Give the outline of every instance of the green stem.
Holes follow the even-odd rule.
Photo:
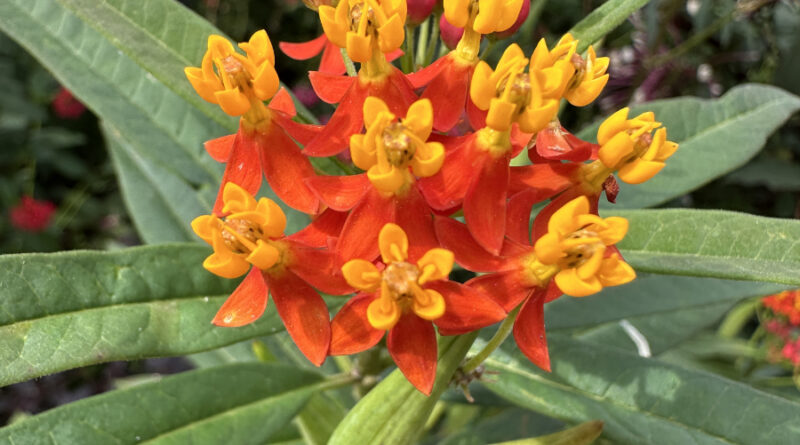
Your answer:
[[[436,14],[432,16],[433,28],[431,32],[428,46],[424,61],[423,66],[427,66],[431,64],[434,54],[436,48],[439,43],[440,23],[440,18],[441,14]]]
[[[429,17],[420,25],[419,32],[419,40],[417,44],[416,55],[416,66],[424,66],[425,55],[426,55],[429,43],[430,25],[431,17]]]
[[[401,64],[402,69],[404,73],[409,73],[413,71],[414,59],[414,44],[416,29],[416,27],[408,26],[408,24],[405,28],[405,51],[402,57]]]
[[[347,53],[346,48],[340,48],[340,52],[342,56],[346,69],[347,74],[350,76],[356,76],[357,72],[354,64],[352,60]]]
[[[325,380],[315,385],[316,389],[320,391],[324,391],[338,388],[349,385],[358,381],[361,377],[348,373],[343,373],[341,374],[337,374],[325,377]]]
[[[462,367],[462,371],[467,374],[475,370],[502,344],[512,331],[512,328],[522,305],[521,304],[512,311],[502,323],[495,334],[478,354],[469,359],[466,364]]]
[[[482,54],[480,55],[480,59],[485,61],[488,56],[494,49],[497,44],[497,39],[491,37],[487,37],[488,43]]]
[[[677,46],[665,53],[650,59],[644,64],[651,69],[656,68],[669,62],[681,56],[710,37],[731,21],[736,17],[737,8],[735,5],[731,10],[717,19],[702,30],[694,34],[689,38]]]

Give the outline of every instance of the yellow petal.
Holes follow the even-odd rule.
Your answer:
[[[495,31],[498,23],[502,15],[502,8],[499,0],[478,0],[478,13],[473,24],[473,29],[480,34],[489,34]]]
[[[381,281],[381,274],[373,263],[362,259],[353,259],[342,265],[342,272],[345,279],[350,286],[359,290],[370,292],[377,290]]]
[[[389,297],[381,296],[370,303],[367,309],[367,320],[373,328],[381,330],[389,330],[395,326],[401,315],[401,310],[393,300]]]
[[[257,98],[263,101],[268,100],[276,94],[280,86],[279,78],[273,65],[268,62],[261,63],[261,65],[253,80],[253,92]]]
[[[379,233],[379,249],[384,263],[389,264],[393,262],[401,262],[406,260],[408,256],[408,239],[405,233],[401,227],[392,223],[386,223]]]
[[[365,144],[365,135],[361,134],[353,134],[350,139],[350,152],[353,163],[359,168],[363,170],[368,170],[377,163],[376,153],[374,144]],[[371,146],[371,150],[367,150],[367,145]]]
[[[372,47],[371,49],[372,38],[368,36],[359,34],[354,32],[347,32],[346,37],[346,46],[348,54],[353,61],[361,63],[365,63],[369,61],[372,55]]]
[[[622,217],[609,217],[604,219],[605,227],[599,229],[597,226],[593,227],[596,232],[602,241],[606,246],[614,245],[623,239],[628,230],[629,224],[627,219]]]
[[[363,118],[365,123],[365,127],[369,129],[376,121],[382,121],[388,118],[388,122],[394,119],[394,115],[390,111],[387,105],[380,98],[373,96],[368,96],[364,102],[363,107]],[[392,117],[382,117],[383,114],[388,114]],[[377,118],[381,117],[381,119]]]
[[[276,238],[282,236],[285,230],[287,223],[286,217],[283,211],[277,203],[267,198],[261,197],[256,208],[256,212],[265,216],[265,221],[261,227],[266,236],[272,238]]]
[[[586,280],[582,280],[578,275],[576,269],[566,269],[558,272],[555,277],[556,284],[563,293],[575,297],[582,297],[594,294],[601,291],[603,286],[595,275]]]
[[[193,230],[201,239],[210,244],[212,244],[213,234],[219,231],[219,219],[212,215],[202,215],[191,221],[191,226]]]
[[[588,81],[582,82],[576,87],[565,92],[564,96],[573,106],[580,107],[588,105],[596,99],[602,91],[608,81],[609,77],[607,74],[602,76]]]
[[[459,28],[464,28],[467,24],[469,17],[469,6],[470,0],[444,0],[443,4],[445,17],[448,22],[452,25]]]
[[[505,31],[513,25],[519,16],[522,6],[523,0],[511,0],[503,1],[501,15],[495,27],[495,32]],[[529,0],[524,0],[525,1],[531,1]]]
[[[259,65],[266,61],[274,65],[275,60],[273,47],[266,31],[262,29],[252,35],[248,42],[239,43],[239,47],[247,53],[248,59],[252,60],[255,65]]]
[[[346,17],[349,12],[348,1],[344,0],[339,2],[336,8],[326,5],[319,6],[318,11],[323,30],[329,40],[337,46],[343,48],[347,46],[346,36],[348,29],[348,25]],[[345,20],[338,20],[343,17]]]
[[[454,253],[448,250],[440,248],[434,248],[426,252],[417,262],[418,269],[422,272],[417,283],[421,285],[431,281],[446,279],[451,271],[454,263]]]
[[[245,259],[256,267],[262,270],[267,270],[276,264],[280,258],[280,252],[273,246],[261,240],[256,240],[256,247]]]
[[[221,90],[223,87],[221,82],[215,77],[210,79],[205,77],[201,68],[192,67],[188,67],[183,70],[186,76],[197,93],[206,101],[216,104],[217,100],[214,94],[217,91]]]
[[[412,170],[417,177],[430,177],[437,173],[441,168],[445,159],[445,150],[443,144],[436,142],[429,142],[418,148],[411,163]]]
[[[646,161],[639,159],[635,159],[619,169],[618,174],[619,178],[623,181],[630,184],[639,184],[648,180],[657,174],[666,164],[662,162],[650,161]]]
[[[407,128],[423,141],[427,140],[432,130],[433,120],[433,112],[432,105],[429,99],[425,98],[413,103],[409,108],[405,118],[403,120],[403,125]]]
[[[381,52],[385,53],[393,51],[399,48],[402,44],[405,38],[404,25],[404,20],[398,15],[392,15],[387,22],[378,28],[378,45]]]
[[[232,44],[225,37],[218,35],[213,34],[209,35],[208,42],[207,46],[212,58],[223,58],[228,56],[235,52]]]
[[[241,92],[238,88],[228,89],[229,90],[218,91],[214,93],[215,99],[224,112],[232,116],[240,116],[246,113],[250,108],[250,102],[246,95]]]
[[[582,280],[587,280],[596,275],[600,267],[602,262],[605,249],[597,249],[595,253],[582,264],[576,268],[577,276]]]
[[[492,69],[485,61],[480,61],[475,68],[471,82],[470,89],[470,98],[477,107],[482,110],[488,110],[492,100],[495,96],[496,92],[496,85],[490,80],[493,73]]]
[[[587,196],[579,196],[565,204],[555,212],[553,214],[548,222],[548,232],[564,234],[573,232],[577,227],[576,216],[589,213],[590,206]]]
[[[561,246],[561,238],[556,232],[548,232],[537,240],[534,246],[534,251],[537,259],[544,264],[554,264],[564,256],[563,248]]]
[[[205,259],[202,266],[210,272],[225,278],[236,278],[246,273],[250,269],[250,264],[243,258],[239,255],[233,253],[225,244],[220,232],[216,232],[213,237],[212,244],[215,253]]]
[[[611,257],[604,259],[599,271],[597,275],[599,280],[603,286],[615,286],[627,283],[635,279],[636,275],[635,271],[626,262],[622,261],[617,254],[613,254]]]
[[[598,144],[603,145],[607,143],[610,139],[620,132],[628,129],[627,122],[627,117],[630,109],[626,107],[619,110],[607,118],[599,127],[597,135]]]
[[[486,117],[486,126],[498,131],[509,131],[514,119],[514,115],[517,110],[517,105],[503,100],[499,98],[492,98],[490,107]]]
[[[548,99],[539,107],[526,107],[517,119],[521,131],[527,133],[536,133],[545,128],[555,117],[558,111],[558,100]]]
[[[222,209],[223,213],[236,213],[254,210],[257,208],[257,202],[251,194],[239,185],[233,182],[227,182],[224,187],[222,196],[224,205]]]
[[[444,299],[442,295],[436,291],[431,289],[422,289],[417,286],[412,286],[414,297],[412,308],[413,312],[422,319],[432,321],[441,317],[444,313],[446,308]]]
[[[379,165],[371,166],[367,172],[368,178],[376,189],[382,192],[394,194],[406,184],[406,176],[402,170],[390,165],[387,171],[382,171]]]
[[[621,161],[632,154],[634,149],[634,141],[631,136],[624,132],[619,132],[604,143],[598,151],[598,157],[605,166],[611,169],[617,169]]]

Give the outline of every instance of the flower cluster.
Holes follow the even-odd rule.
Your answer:
[[[567,34],[551,48],[543,39],[529,57],[516,45],[510,45],[494,68],[477,58],[483,34],[499,35],[519,24],[523,0],[444,0],[444,18],[464,31],[454,50],[416,72],[404,73],[391,64],[405,38],[405,29],[431,13],[426,3],[401,0],[341,0],[335,5],[315,1],[325,34],[311,42],[280,45],[291,56],[303,59],[324,51],[320,70],[308,73],[312,85],[320,99],[338,106],[326,126],[297,123],[292,99],[279,86],[271,43],[263,30],[241,45],[244,55],[220,36],[211,36],[200,68],[186,68],[186,75],[200,96],[233,116],[241,116],[239,132],[205,143],[209,155],[227,165],[213,213],[196,218],[192,229],[215,250],[203,267],[228,279],[247,275],[212,321],[219,326],[244,326],[260,317],[270,294],[290,336],[310,361],[318,365],[329,355],[354,354],[375,346],[386,334],[386,347],[398,367],[415,387],[429,395],[436,377],[437,335],[461,335],[506,319],[523,353],[541,368],[550,369],[544,329],[543,304],[564,294],[580,298],[632,280],[636,275],[614,246],[626,235],[628,220],[597,215],[598,199],[604,190],[612,202],[616,196],[615,172],[623,182],[640,183],[655,175],[677,148],[650,112],[629,119],[627,108],[615,113],[598,128],[598,145],[580,140],[559,125],[557,114],[562,98],[577,107],[592,103],[608,81],[608,58],[597,57],[591,46],[585,56],[577,53],[578,42]],[[286,218],[276,201],[255,198],[264,176],[282,203],[310,215],[312,223],[298,232],[285,237]],[[326,175],[314,170],[309,158],[335,156],[348,150],[356,174]],[[332,319],[320,293],[351,296]],[[480,275],[462,284],[448,279],[455,263]],[[336,47],[361,67],[346,77]],[[511,166],[511,159],[526,152],[530,165]],[[532,205],[549,201],[544,207],[529,226]]]
[[[774,362],[788,361],[796,368],[800,366],[800,289],[783,291],[776,294],[764,297],[760,302],[771,311],[768,318],[763,325],[770,336],[768,343],[770,349],[768,357]]]

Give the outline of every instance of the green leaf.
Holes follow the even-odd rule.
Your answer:
[[[708,100],[686,97],[650,102],[632,107],[629,117],[647,111],[653,111],[657,121],[662,122],[667,129],[668,139],[680,143],[678,151],[666,161],[666,167],[649,181],[638,185],[631,185],[620,182],[620,191],[617,203],[608,207],[621,208],[638,208],[658,205],[683,195],[743,165],[762,149],[768,136],[800,108],[800,98],[777,88],[764,85],[751,84],[734,87],[719,99]],[[578,132],[579,137],[596,142],[596,133],[600,120],[593,125]]]
[[[599,421],[589,421],[568,429],[547,435],[533,438],[510,441],[496,444],[497,445],[588,445],[594,442],[602,433],[603,423]]]
[[[452,422],[459,422],[459,418],[454,419],[450,418],[456,416],[467,417],[463,424],[458,423],[458,428],[446,428],[450,431],[442,431],[445,427],[441,427],[436,436],[427,438],[423,445],[485,445],[491,443],[511,440],[538,434],[544,434],[564,428],[563,422],[542,415],[538,413],[514,407],[510,407],[498,412],[494,407],[483,409],[474,404],[455,404],[450,407],[446,419]],[[480,409],[472,417],[463,415],[459,410],[470,409]],[[494,394],[486,391],[485,395],[494,396]],[[477,385],[471,385],[476,389],[481,388]],[[448,432],[452,433],[441,437]]]
[[[448,385],[453,374],[462,361],[477,333],[451,337],[441,337],[439,343],[439,358],[435,385],[430,396],[425,396],[409,383],[399,369],[394,371],[360,400],[339,425],[328,443],[330,445],[373,444],[395,444],[412,443],[420,436],[422,428],[436,403]]]
[[[307,445],[326,445],[331,436],[338,425],[346,415],[347,410],[338,400],[326,393],[321,393],[313,395],[309,401],[303,409],[297,416],[295,421]]]
[[[667,209],[615,212],[629,219],[630,228],[626,236],[618,245],[627,261],[638,271],[678,275],[724,278],[800,285],[800,221],[761,217],[725,211]]]
[[[99,116],[113,124],[123,138],[142,150],[141,154],[149,158],[193,184],[211,184],[219,179],[221,167],[203,152],[203,142],[226,133],[226,129],[203,114],[183,98],[168,88],[85,23],[54,0],[10,0],[0,2],[0,27],[30,52],[68,88]]]
[[[600,294],[586,298],[562,297],[545,305],[545,317],[548,332],[573,332],[583,340],[620,347],[636,352],[636,346],[621,324],[625,320],[640,332],[648,342],[652,354],[656,355],[695,335],[702,329],[713,324],[738,301],[747,298],[768,295],[786,289],[785,285],[703,278],[644,274],[627,285],[605,288]]]
[[[321,375],[286,366],[259,364],[237,364],[188,372],[165,378],[161,381],[110,392],[66,405],[26,419],[0,430],[0,442],[12,444],[33,443],[71,444],[133,443],[166,444],[209,443],[242,444],[263,443],[274,433],[280,430],[302,407],[319,386]]]
[[[755,186],[764,186],[773,191],[800,191],[800,165],[788,161],[775,158],[765,158],[750,163],[728,176],[726,180],[730,182],[752,187]]]
[[[653,443],[664,444],[718,444],[793,443],[800,432],[796,419],[800,416],[800,405],[708,373],[688,370],[612,348],[555,335],[548,337],[553,373],[540,372],[519,351],[509,355],[501,351],[488,360],[489,369],[501,372],[494,383],[485,383],[488,388],[520,406],[571,422],[582,422],[596,419],[605,422],[603,436],[615,443],[630,444]]]
[[[110,122],[106,121],[101,125],[106,139],[125,203],[139,234],[145,242],[151,244],[169,242],[198,241],[190,226],[190,222],[199,215],[210,213],[217,193],[216,189],[204,186],[196,189],[179,176],[140,155],[141,150],[123,139],[117,129]]]
[[[580,40],[577,51],[581,53],[586,50],[588,46],[598,41],[603,37],[625,21],[633,13],[649,2],[649,0],[608,0],[585,17],[569,31],[575,39]]]
[[[200,267],[210,250],[194,244],[172,244],[107,252],[78,251],[50,254],[25,254],[0,256],[0,386],[72,368],[117,360],[130,360],[148,357],[181,355],[207,350],[282,330],[282,323],[271,305],[265,315],[255,323],[241,328],[222,328],[211,325],[210,321],[234,287],[236,281],[217,278]]]

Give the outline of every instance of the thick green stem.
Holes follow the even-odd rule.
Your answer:
[[[431,64],[434,54],[436,48],[439,43],[440,23],[441,14],[437,14],[432,17],[433,24],[433,28],[430,34],[430,37],[424,61],[423,66],[427,66]]]
[[[513,326],[522,305],[521,304],[515,308],[502,323],[495,334],[478,354],[469,359],[466,364],[462,367],[462,371],[466,374],[471,372],[478,368],[505,340],[509,336],[512,331]]]

